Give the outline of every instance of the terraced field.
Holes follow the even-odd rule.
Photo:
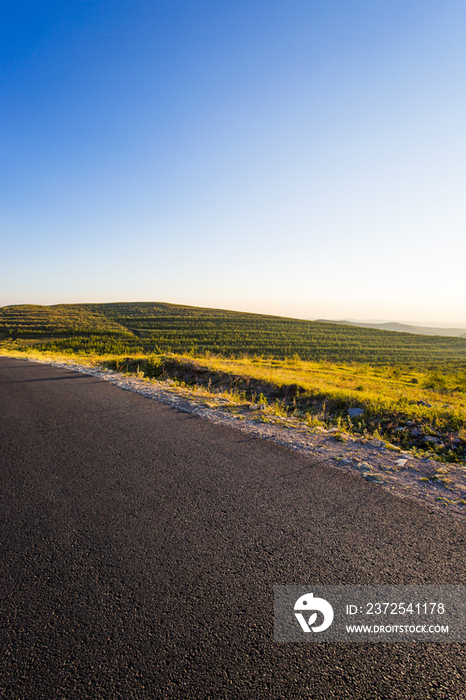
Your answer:
[[[246,355],[281,359],[296,356],[303,360],[366,363],[373,365],[398,364],[420,367],[441,367],[460,368],[466,365],[466,339],[440,336],[425,336],[329,323],[229,311],[159,303],[82,304],[47,306],[26,305],[0,308],[0,341],[4,346],[21,348],[33,345],[42,350],[83,354],[186,353],[201,355],[207,353],[239,357]]]

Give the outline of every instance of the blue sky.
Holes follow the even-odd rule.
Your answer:
[[[107,0],[4,0],[0,8],[0,276],[0,304],[126,301],[161,301],[309,318],[397,320],[465,325],[466,179],[465,3],[457,1],[337,0],[163,0]]]

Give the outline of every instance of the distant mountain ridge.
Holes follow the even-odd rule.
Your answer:
[[[395,322],[378,323],[362,322],[344,320],[338,321],[322,319],[318,319],[318,322],[334,323],[343,325],[347,325],[365,328],[371,328],[381,330],[400,332],[423,335],[458,337],[466,338],[466,329],[454,328],[441,328],[417,326]]]

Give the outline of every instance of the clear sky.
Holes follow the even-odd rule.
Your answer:
[[[368,319],[466,324],[466,41],[466,5],[463,0],[4,0],[0,5],[0,304],[123,301],[160,301],[309,318]]]

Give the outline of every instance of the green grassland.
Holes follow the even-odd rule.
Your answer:
[[[414,366],[459,368],[466,365],[466,338],[424,336],[343,325],[221,310],[157,303],[116,303],[112,304],[84,304],[49,306],[13,306],[0,308],[0,339],[14,347],[37,346],[40,350],[77,353],[184,353],[201,355],[207,352],[229,356],[260,356],[281,359],[297,355],[301,360],[368,363],[372,365],[391,364],[410,364]]]
[[[25,305],[4,307],[0,309],[0,342],[2,346],[24,350],[32,347],[48,351],[54,350],[72,354],[77,353],[108,353],[123,354],[129,352],[142,352],[143,350],[134,334],[111,317],[106,315],[99,310],[99,305],[63,305],[52,306]]]
[[[0,350],[1,354],[77,358],[82,362],[136,374],[148,380],[169,378],[177,384],[223,400],[234,412],[248,410],[256,419],[267,422],[282,421],[287,418],[299,421],[309,429],[336,428],[339,440],[353,433],[361,438],[382,440],[394,447],[453,462],[464,462],[466,455],[466,338],[423,336],[327,323],[158,303],[121,303],[44,306],[17,306],[0,308]],[[353,407],[363,409],[360,416],[351,419],[347,410]]]

